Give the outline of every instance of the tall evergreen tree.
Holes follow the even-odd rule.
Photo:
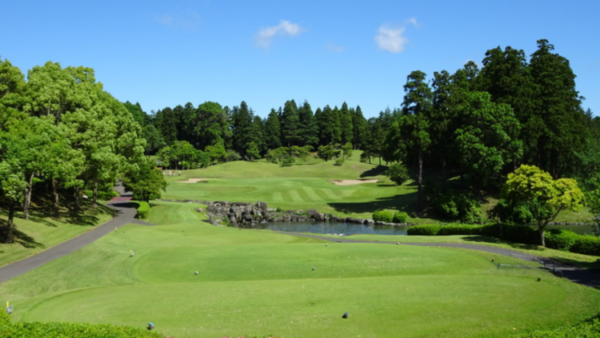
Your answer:
[[[367,122],[363,115],[362,111],[360,106],[355,107],[357,108],[352,112],[353,124],[352,122],[353,128],[353,138],[352,142],[354,146],[354,149],[364,149],[365,145],[367,144],[363,143],[364,136],[362,135],[366,132],[367,126]]]
[[[265,145],[267,149],[276,149],[281,147],[281,129],[279,117],[275,109],[271,109],[271,111],[269,114],[265,123],[265,133],[264,135]]]
[[[341,144],[345,144],[349,142],[352,142],[353,138],[353,122],[352,115],[350,111],[346,102],[344,102],[341,107],[339,111],[340,126],[341,136]]]
[[[582,150],[585,144],[586,131],[583,127],[586,116],[581,108],[581,101],[575,86],[575,76],[567,59],[553,52],[554,46],[546,40],[538,40],[538,50],[533,53],[530,62],[531,73],[536,90],[536,95],[534,101],[534,114],[537,118],[538,124],[541,130],[537,145],[539,157],[538,161],[540,168],[547,168],[553,177],[558,177],[561,166],[566,169],[569,159],[574,159],[574,152]]]
[[[405,94],[403,105],[404,116],[402,126],[403,132],[406,136],[405,138],[409,151],[413,153],[417,158],[418,162],[418,169],[417,178],[419,210],[423,211],[423,194],[422,190],[423,178],[423,155],[431,143],[429,131],[429,122],[428,117],[432,108],[432,93],[430,88],[425,80],[426,74],[420,71],[413,71],[407,78],[407,82],[404,86]]]
[[[284,106],[282,117],[282,129],[283,143],[290,147],[297,144],[300,139],[299,130],[299,122],[298,110],[295,102],[292,100],[286,102]]]
[[[306,100],[303,105],[299,108],[298,112],[299,118],[299,130],[300,146],[309,145],[316,147],[319,141],[318,136],[318,128],[317,123],[313,115],[312,109],[309,103]]]

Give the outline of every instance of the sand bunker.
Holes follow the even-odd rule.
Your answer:
[[[353,185],[371,183],[376,183],[379,181],[375,179],[361,179],[359,180],[330,180],[335,184],[341,186]]]
[[[196,183],[200,181],[210,180],[214,180],[215,179],[207,178],[191,178],[186,181],[177,181],[177,183]]]

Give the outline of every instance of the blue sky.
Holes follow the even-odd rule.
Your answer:
[[[409,73],[414,70],[424,71],[430,79],[434,71],[447,70],[452,73],[470,59],[480,64],[487,49],[509,46],[524,50],[528,56],[536,50],[536,40],[545,38],[555,45],[555,52],[569,59],[576,76],[577,89],[586,99],[582,105],[600,115],[600,19],[600,1],[593,0],[568,2],[547,0],[495,1],[252,1],[148,1],[8,1],[2,4],[0,57],[8,60],[24,72],[47,61],[59,62],[63,67],[84,65],[95,69],[96,77],[113,96],[122,101],[139,102],[147,112],[190,102],[197,105],[206,101],[215,101],[231,107],[244,100],[260,116],[266,116],[272,108],[282,107],[286,100],[293,99],[300,104],[306,99],[314,108],[345,103],[352,107],[360,105],[366,117],[374,116],[387,107],[399,107],[403,98],[403,86]]]

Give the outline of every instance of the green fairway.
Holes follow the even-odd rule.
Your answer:
[[[203,215],[195,211],[196,204],[156,202],[148,220],[158,226],[128,225],[81,250],[0,285],[1,301],[11,301],[15,308],[12,318],[17,321],[53,321],[106,323],[142,327],[149,321],[155,323],[159,333],[176,337],[217,337],[259,334],[289,337],[504,337],[513,333],[558,326],[575,322],[596,313],[600,302],[600,292],[556,277],[542,270],[518,268],[498,270],[491,260],[508,264],[527,264],[516,259],[470,250],[373,244],[325,243],[317,240],[261,231],[212,226],[202,222]],[[348,319],[340,318],[346,310],[350,314]]]
[[[291,209],[305,209],[313,208],[323,212],[366,218],[370,218],[374,211],[380,209],[398,209],[408,211],[414,211],[416,199],[416,186],[410,181],[401,186],[394,185],[383,174],[383,170],[375,166],[357,161],[357,155],[340,167],[334,166],[332,161],[309,165],[282,167],[276,164],[260,162],[231,162],[203,169],[184,171],[181,176],[166,177],[170,184],[162,198],[168,199],[203,200],[214,201],[219,200],[247,202],[265,201],[271,207],[278,207],[284,210]],[[334,184],[331,180],[361,179],[378,179],[380,183],[372,183],[342,186]],[[207,183],[182,183],[191,178],[213,178]]]

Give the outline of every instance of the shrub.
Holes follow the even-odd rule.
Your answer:
[[[551,248],[565,251],[569,251],[576,241],[580,235],[577,234],[571,231],[559,229],[552,229],[545,232],[545,243],[547,247]]]
[[[413,226],[408,228],[407,233],[409,235],[432,236],[435,236],[439,232],[441,227],[438,225],[416,225],[418,226]]]
[[[289,167],[293,166],[295,162],[295,158],[291,156],[288,156],[284,158],[280,165],[282,167]]]
[[[388,168],[385,173],[390,179],[391,180],[398,185],[401,185],[410,178],[409,177],[408,171],[405,165],[401,163],[395,163],[391,165]]]
[[[334,165],[337,166],[342,166],[344,164],[345,160],[343,158],[339,158],[335,161]]]
[[[97,195],[98,200],[108,201],[114,197],[120,196],[119,195],[119,193],[110,188],[111,189],[103,190],[98,190],[98,197]],[[93,198],[93,190],[85,190],[84,193],[89,199]]]
[[[594,236],[588,235],[579,235],[575,242],[572,246],[570,251],[572,252],[584,254],[589,255],[600,255],[600,238]]]
[[[148,217],[150,210],[150,205],[146,202],[140,201],[142,202],[138,202],[139,205],[137,209],[137,213],[136,217],[140,219],[145,219]]]
[[[477,223],[481,222],[480,206],[477,198],[470,193],[451,190],[449,190],[444,193],[433,197],[433,203],[437,212],[448,219],[458,219],[466,223]]]
[[[226,161],[228,162],[241,160],[241,155],[237,152],[233,150],[227,150]]]
[[[408,218],[408,214],[405,212],[395,212],[393,216],[393,222],[396,223],[406,223]]]
[[[381,210],[379,211],[375,211],[372,216],[374,221],[388,222],[393,222],[394,216],[392,212],[390,211],[385,210]]]
[[[470,235],[479,234],[481,226],[473,225],[460,225],[453,224],[449,225],[445,225],[441,226],[439,231],[436,235]]]
[[[103,337],[122,338],[161,338],[160,334],[145,329],[122,326],[117,326],[105,324],[69,323],[51,323],[27,322],[11,323],[8,315],[4,311],[0,311],[0,331],[4,337],[37,338],[72,337],[89,338],[99,338]]]
[[[500,199],[497,204],[489,213],[491,217],[497,219],[502,222],[511,224],[526,225],[533,223],[533,216],[527,204],[512,205],[504,199]]]

